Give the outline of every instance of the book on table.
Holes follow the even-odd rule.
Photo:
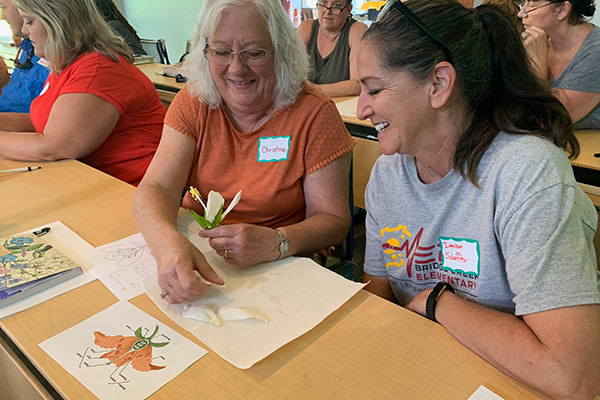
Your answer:
[[[77,276],[83,273],[82,268],[55,248],[33,234],[20,234],[0,239],[0,291],[0,309],[16,303]]]

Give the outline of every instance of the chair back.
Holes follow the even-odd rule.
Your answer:
[[[166,47],[166,43],[164,39],[141,39],[140,41],[143,48],[148,55],[155,57],[156,62],[167,65],[170,65]]]

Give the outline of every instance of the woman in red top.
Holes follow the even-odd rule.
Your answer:
[[[47,60],[52,71],[39,97],[33,101],[29,114],[16,114],[8,113],[0,115],[0,155],[16,160],[31,161],[51,161],[68,158],[76,158],[102,171],[134,185],[140,182],[158,146],[160,140],[165,110],[153,85],[145,75],[132,65],[132,52],[104,21],[91,0],[50,0],[41,2],[33,0],[14,0],[24,20],[23,31],[33,41],[36,55]]]

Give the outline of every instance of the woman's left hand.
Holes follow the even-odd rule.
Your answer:
[[[549,40],[544,30],[536,27],[530,27],[522,33],[523,43],[529,57],[533,65],[536,75],[542,79],[547,81],[548,69],[548,62]]]
[[[279,245],[280,241],[279,236],[274,229],[250,224],[234,224],[232,225],[224,225],[213,229],[200,231],[199,236],[205,238],[209,238],[209,243],[211,247],[231,265],[242,268],[253,266],[262,262],[271,261],[276,260],[279,256]]]
[[[414,297],[409,304],[406,305],[405,308],[423,316],[426,316],[426,305],[428,296],[432,292],[433,288],[429,288],[424,290]]]

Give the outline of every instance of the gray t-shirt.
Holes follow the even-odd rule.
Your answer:
[[[600,93],[600,28],[596,26],[588,35],[564,72],[558,77],[549,82],[551,90],[558,88],[577,91],[586,92]],[[593,110],[574,125],[574,129],[600,129],[600,103]]]
[[[600,286],[592,237],[597,227],[597,214],[591,201],[576,184],[570,164],[564,152],[549,141],[537,137],[499,133],[477,167],[481,190],[453,170],[440,181],[424,185],[418,178],[414,157],[404,155],[381,156],[372,171],[366,194],[367,222],[367,242],[364,271],[373,276],[388,276],[392,288],[401,305],[406,305],[416,294],[440,281],[453,283],[459,296],[490,308],[520,315],[574,305],[600,303]]]

